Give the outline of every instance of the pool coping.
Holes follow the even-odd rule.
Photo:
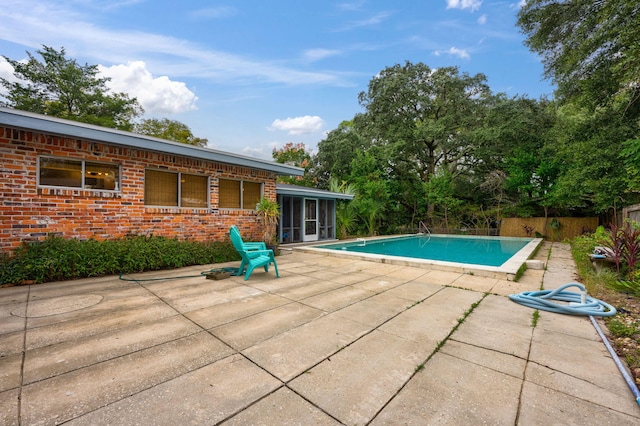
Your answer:
[[[295,247],[294,250],[313,253],[319,253],[336,257],[347,258],[388,264],[423,268],[497,278],[513,281],[522,265],[534,254],[539,245],[543,242],[543,238],[534,238],[503,264],[499,266],[490,266],[425,259],[419,259],[407,257],[354,252],[322,248],[327,245],[335,245],[337,241]],[[454,238],[488,238],[515,239],[519,240],[526,239],[521,237],[503,237],[468,235],[431,234],[435,236],[444,236]],[[362,240],[367,241],[412,236],[417,234],[404,234],[400,235],[371,237],[360,239],[341,240],[341,242],[350,243]]]

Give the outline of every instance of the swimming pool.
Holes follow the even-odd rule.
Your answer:
[[[307,247],[312,251],[321,252],[336,256],[349,256],[358,259],[415,266],[419,266],[485,275],[497,275],[501,277],[506,275],[508,279],[512,278],[525,261],[529,258],[542,239],[507,237],[496,237],[424,234],[415,235],[361,239]]]

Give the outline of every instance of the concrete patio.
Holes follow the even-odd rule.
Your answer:
[[[528,270],[519,282],[448,272],[294,252],[277,258],[282,277],[256,270],[248,282],[237,276],[215,282],[198,275],[214,266],[138,274],[123,282],[117,276],[0,289],[0,425],[175,425],[179,424],[270,425],[382,425],[386,424],[517,425],[557,424],[568,425],[640,425],[640,409],[588,318],[541,312],[534,328],[533,310],[509,301],[507,294],[558,286],[576,279],[568,245],[546,243],[537,256],[547,263],[547,270]],[[149,279],[176,276],[185,278],[158,280]]]

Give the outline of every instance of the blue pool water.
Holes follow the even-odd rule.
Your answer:
[[[400,237],[324,245],[318,248],[404,257],[489,266],[500,266],[528,244],[532,239],[520,238],[478,237],[435,235],[419,235],[413,236]]]

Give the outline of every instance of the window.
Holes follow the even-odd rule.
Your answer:
[[[184,174],[181,174],[180,197],[181,202],[180,203],[181,207],[207,208],[208,206],[209,182],[208,177],[204,176]]]
[[[74,188],[104,190],[119,190],[120,186],[120,166],[106,163],[98,163],[80,160],[45,157],[40,157],[38,167],[38,184],[42,186],[52,186]]]
[[[243,182],[243,189],[242,193],[243,203],[243,209],[249,209],[253,210],[256,208],[256,204],[260,201],[262,190],[262,186],[260,183],[250,182]]]
[[[254,210],[262,195],[262,184],[255,182],[221,179],[219,181],[219,208],[241,208]]]
[[[199,208],[207,208],[209,204],[208,202],[209,188],[207,176],[194,175],[175,172],[170,172],[155,170],[145,170],[144,201],[144,205],[161,206],[169,206]]]

